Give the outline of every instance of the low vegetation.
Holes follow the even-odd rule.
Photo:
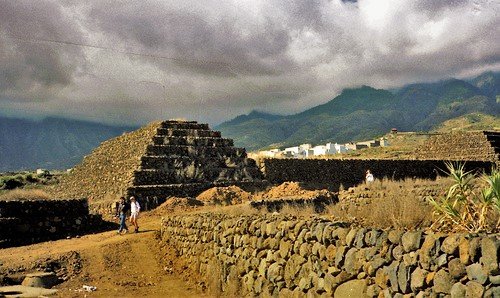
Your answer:
[[[14,189],[16,190],[7,191],[1,194],[0,195],[0,200],[4,201],[13,200],[46,200],[52,198],[49,194],[42,190],[38,189],[31,189],[27,190],[21,189]]]
[[[43,185],[49,185],[56,184],[61,173],[55,174],[42,174],[38,175],[32,172],[20,172],[18,173],[0,174],[0,193],[10,190],[25,188],[36,188]]]
[[[435,221],[432,226],[433,229],[444,231],[492,232],[497,231],[500,227],[500,171],[497,169],[493,169],[491,174],[474,175],[474,173],[465,171],[463,164],[455,164],[449,163],[447,166],[450,178],[453,180],[453,184],[448,190],[446,195],[437,198],[429,197],[428,200],[434,208]]]
[[[432,208],[425,198],[430,195],[437,195],[445,192],[446,187],[449,183],[447,179],[439,178],[437,180],[415,179],[408,179],[400,181],[395,181],[384,178],[365,185],[365,183],[347,190],[341,190],[339,194],[339,203],[329,207],[327,213],[331,215],[336,219],[354,223],[369,227],[386,228],[390,227],[400,229],[416,229],[425,227],[430,225],[432,220]]]

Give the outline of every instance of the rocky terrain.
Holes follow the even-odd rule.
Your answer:
[[[90,154],[84,158],[83,162],[74,168],[71,174],[61,177],[60,183],[53,188],[48,190],[56,197],[88,198],[91,205],[100,202],[107,204],[117,199],[119,196],[124,195],[133,177],[134,170],[140,166],[141,160],[149,143],[160,125],[160,122],[154,122],[133,132],[124,134],[120,137],[114,138],[104,142]]]

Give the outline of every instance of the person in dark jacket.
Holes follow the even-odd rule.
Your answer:
[[[126,203],[125,199],[124,197],[120,197],[120,201],[117,210],[120,221],[120,226],[118,232],[120,234],[123,232],[128,232],[128,228],[126,224],[126,220],[127,214],[130,208],[130,205]]]

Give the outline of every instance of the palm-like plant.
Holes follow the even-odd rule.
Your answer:
[[[500,171],[493,169],[490,175],[483,174],[482,181],[487,183],[487,188],[481,190],[476,187],[476,178],[471,171],[465,171],[465,164],[454,164],[450,162],[446,164],[449,176],[455,183],[449,188],[445,197],[437,199],[430,197],[427,199],[434,208],[434,213],[437,217],[431,228],[458,230],[465,230],[471,232],[476,232],[493,229],[497,229],[500,225]],[[497,219],[495,225],[490,223],[493,218]]]
[[[482,193],[482,199],[485,204],[491,207],[497,212],[500,212],[500,171],[497,169],[493,169],[491,175],[483,175],[483,181],[487,183],[488,188],[484,189]],[[497,221],[496,227],[500,227],[500,217]]]

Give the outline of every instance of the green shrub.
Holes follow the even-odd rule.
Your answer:
[[[431,228],[438,230],[478,232],[486,232],[498,230],[500,226],[500,171],[494,168],[490,174],[484,174],[479,177],[474,175],[469,171],[465,171],[465,164],[458,164],[448,163],[447,166],[449,177],[453,180],[453,184],[448,190],[446,196],[436,199],[429,197],[428,200],[434,209],[435,220]]]
[[[24,179],[29,183],[36,183],[40,181],[40,179],[31,173],[30,173],[26,175]]]
[[[14,175],[16,176],[7,176],[1,177],[0,188],[3,189],[10,190],[21,187],[24,185],[23,180],[24,180],[22,176],[18,175]]]

